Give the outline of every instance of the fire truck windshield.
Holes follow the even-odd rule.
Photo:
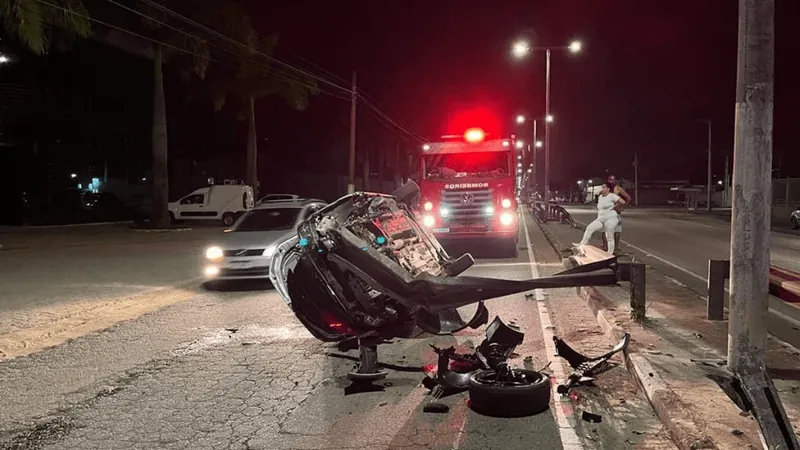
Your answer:
[[[430,155],[424,156],[425,174],[427,179],[450,178],[482,176],[489,177],[507,176],[511,173],[508,153],[502,152],[478,152],[476,153],[448,154]]]

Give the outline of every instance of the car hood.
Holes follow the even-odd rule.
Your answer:
[[[254,231],[233,231],[225,233],[214,241],[216,244],[226,249],[248,249],[265,248],[279,240],[284,240],[295,233],[294,229],[288,230]]]

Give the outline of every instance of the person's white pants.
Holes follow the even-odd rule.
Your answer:
[[[608,244],[608,252],[613,254],[615,250],[614,233],[618,223],[618,216],[615,212],[614,214],[605,214],[601,215],[587,226],[582,240],[581,240],[580,245],[587,245],[592,235],[597,231],[604,230]]]

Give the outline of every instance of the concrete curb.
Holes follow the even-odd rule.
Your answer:
[[[624,352],[625,365],[629,373],[641,388],[675,445],[682,450],[711,449],[719,448],[705,435],[706,425],[696,421],[692,415],[684,412],[690,408],[676,392],[668,386],[655,368],[644,355],[629,349]],[[618,343],[626,332],[617,322],[613,315],[604,305],[613,303],[594,287],[577,287],[578,295],[586,301],[602,330],[612,345]],[[557,254],[561,255],[563,244],[550,233],[539,223],[540,227],[546,238]],[[569,264],[564,260],[565,269],[570,269]]]

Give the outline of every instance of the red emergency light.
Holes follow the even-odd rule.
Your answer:
[[[474,143],[482,142],[485,138],[485,134],[483,130],[479,128],[469,128],[464,134],[464,138],[467,142]]]

